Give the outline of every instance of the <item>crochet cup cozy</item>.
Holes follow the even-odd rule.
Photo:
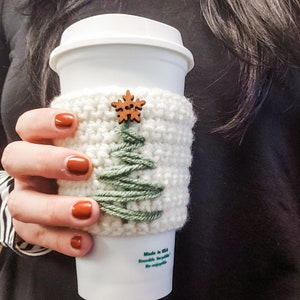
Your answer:
[[[55,144],[59,146],[76,149],[85,153],[92,161],[94,168],[91,178],[86,181],[75,182],[59,180],[59,194],[91,197],[98,201],[101,208],[101,216],[97,224],[87,229],[92,233],[104,235],[117,236],[134,235],[161,232],[182,227],[187,219],[187,207],[189,200],[189,187],[190,175],[189,170],[192,158],[191,149],[193,138],[192,129],[195,119],[191,103],[185,97],[160,89],[135,88],[129,89],[113,86],[105,88],[88,89],[60,95],[53,100],[51,106],[68,110],[76,114],[79,119],[79,126],[74,136],[68,138],[56,140]]]

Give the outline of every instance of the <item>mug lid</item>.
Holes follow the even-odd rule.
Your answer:
[[[193,56],[189,50],[183,46],[182,38],[180,33],[176,28],[160,22],[137,16],[117,13],[115,14],[106,14],[89,17],[81,20],[68,27],[62,34],[60,45],[51,52],[50,59],[50,67],[55,71],[58,58],[62,53],[78,48],[102,44],[111,44],[144,45],[163,48],[180,53],[186,59],[188,66],[188,71],[192,69],[194,65]]]

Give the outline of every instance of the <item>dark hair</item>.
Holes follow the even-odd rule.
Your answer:
[[[213,33],[240,61],[240,83],[243,90],[233,117],[225,124],[216,130],[232,137],[241,138],[264,101],[274,77],[283,77],[289,66],[299,66],[300,54],[300,25],[300,4],[298,0],[251,0],[247,1],[231,0],[200,0],[203,17]],[[27,64],[32,86],[31,91],[33,96],[41,99],[44,103],[59,93],[59,89],[57,77],[53,71],[48,67],[48,59],[51,51],[58,43],[63,30],[69,25],[70,21],[75,21],[76,12],[84,5],[88,5],[89,0],[29,0],[24,9],[29,15],[28,57]]]
[[[60,42],[61,35],[65,28],[69,26],[71,22],[76,22],[76,12],[82,7],[92,1],[90,0],[30,0],[21,8],[24,14],[28,15],[29,19],[28,24],[28,35],[27,39],[28,43],[28,56],[26,62],[26,67],[30,79],[31,85],[29,88],[31,95],[35,98],[40,99],[42,105],[46,106],[53,97],[59,94],[59,84],[58,77],[55,72],[50,69],[49,64],[49,57],[51,52]]]
[[[221,40],[228,49],[239,59],[240,71],[240,82],[242,90],[234,115],[228,122],[215,130],[227,135],[240,139],[246,131],[254,117],[259,110],[265,99],[274,78],[283,80],[288,68],[295,66],[300,67],[300,2],[297,0],[251,0],[247,1],[231,0],[201,0],[202,13],[206,22],[216,37]]]

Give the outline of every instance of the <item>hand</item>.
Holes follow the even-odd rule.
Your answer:
[[[92,248],[92,240],[91,235],[80,229],[95,223],[99,216],[99,206],[94,200],[86,198],[57,195],[57,188],[56,179],[62,179],[74,181],[86,180],[91,176],[92,170],[91,162],[84,154],[74,150],[53,146],[53,139],[71,136],[76,130],[78,122],[75,115],[59,110],[51,108],[42,108],[25,112],[19,119],[16,126],[16,130],[22,140],[9,144],[4,151],[2,158],[2,163],[6,171],[15,178],[15,186],[8,200],[8,208],[13,218],[13,223],[17,234],[26,242],[46,247],[70,256],[83,256]]]

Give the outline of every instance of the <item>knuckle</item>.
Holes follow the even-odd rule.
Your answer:
[[[66,238],[66,236],[57,234],[59,235],[56,235],[53,240],[53,245],[52,245],[55,250],[62,253],[66,253],[67,246],[66,245],[68,238]]]
[[[32,241],[32,235],[33,237],[35,236],[33,231],[30,227],[30,230],[28,230],[28,226],[31,226],[29,225],[28,225],[15,219],[13,219],[13,225],[16,233],[22,240],[27,242],[30,243],[34,244],[34,241]]]
[[[15,131],[17,132],[20,137],[23,137],[25,132],[23,128],[23,124],[22,126],[24,118],[24,116],[28,113],[26,112],[22,114],[18,119],[15,127]]]
[[[47,221],[48,224],[52,224],[54,227],[59,221],[58,217],[56,201],[52,201],[50,198],[49,200],[47,200],[46,210],[45,215],[46,215],[48,220]]]
[[[67,253],[65,252],[66,244],[66,240],[67,240],[64,236],[63,238],[62,229],[57,229],[44,227],[40,227],[37,232],[36,237],[35,244],[37,244],[43,247],[49,248],[58,252],[63,253]]]
[[[23,238],[22,235],[22,230],[21,230],[23,226],[21,226],[21,223],[15,219],[13,219],[13,226],[17,234],[22,238]]]
[[[19,220],[18,219],[20,218],[19,209],[18,211],[18,206],[17,202],[18,202],[17,192],[13,190],[8,196],[8,201],[7,203],[8,209],[13,219]]]
[[[1,162],[4,169],[9,173],[13,168],[13,163],[14,157],[13,152],[14,154],[14,150],[15,144],[18,142],[11,142],[13,143],[9,143],[5,148],[2,155]]]
[[[34,244],[36,244],[44,247],[48,247],[49,245],[48,240],[48,236],[47,231],[45,227],[40,226],[38,230],[36,231],[35,235],[35,239]]]

